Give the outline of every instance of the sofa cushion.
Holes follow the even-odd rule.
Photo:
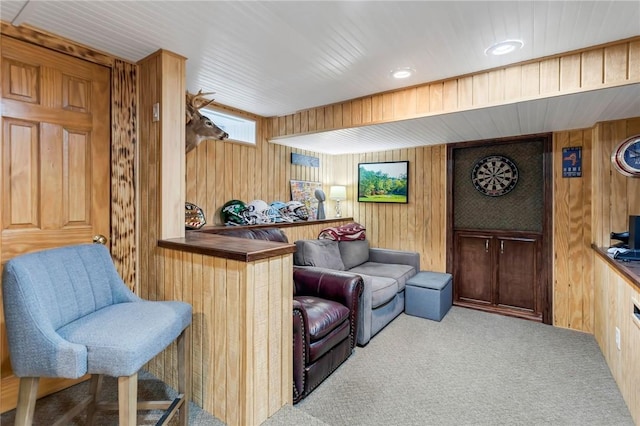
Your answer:
[[[367,262],[369,258],[369,242],[366,240],[357,240],[353,241],[340,241],[338,244],[340,253],[345,269],[347,270]]]
[[[413,277],[417,272],[414,267],[408,265],[398,264],[391,264],[372,262],[367,262],[351,269],[348,271],[359,274],[364,274],[372,276],[392,278],[397,281],[397,292],[404,291],[406,282],[409,278]]]
[[[371,285],[371,308],[375,309],[384,304],[392,300],[398,292],[397,280],[391,278],[378,276],[371,276],[363,274],[359,274],[363,277],[366,285]]]
[[[300,266],[313,266],[337,270],[345,270],[338,245],[338,241],[328,240],[299,240],[295,242],[296,246],[296,251],[294,254],[294,264]]]

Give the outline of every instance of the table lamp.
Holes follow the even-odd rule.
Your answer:
[[[346,200],[346,186],[331,186],[330,191],[329,198],[336,201],[336,218],[340,218],[341,216],[340,200]]]

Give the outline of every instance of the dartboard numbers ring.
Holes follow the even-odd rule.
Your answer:
[[[517,183],[518,179],[518,169],[515,163],[510,159],[501,155],[491,155],[478,160],[473,168],[471,176],[472,182],[476,190],[485,195],[495,197],[504,195],[513,190]]]

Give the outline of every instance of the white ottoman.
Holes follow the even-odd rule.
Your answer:
[[[423,271],[417,274],[406,282],[405,291],[405,313],[437,321],[441,321],[452,305],[452,275],[448,273],[442,273]]]

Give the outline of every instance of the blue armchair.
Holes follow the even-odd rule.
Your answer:
[[[144,301],[129,290],[118,274],[107,248],[96,243],[51,249],[15,257],[6,263],[2,279],[4,311],[12,370],[21,380],[15,425],[31,425],[33,418],[39,377],[79,378],[87,374],[93,374],[89,397],[58,421],[63,424],[87,408],[87,424],[91,424],[96,410],[110,406],[98,403],[102,375],[118,377],[118,405],[120,425],[135,425],[137,412],[137,372],[149,361],[177,339],[179,372],[178,387],[179,396],[173,401],[156,401],[140,407],[168,410],[163,417],[167,421],[178,411],[181,425],[187,425],[190,376],[188,328],[192,319],[192,306],[186,303],[175,301]]]

